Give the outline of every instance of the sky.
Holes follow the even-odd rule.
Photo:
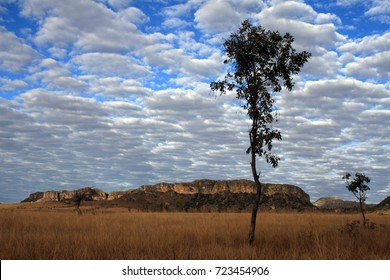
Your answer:
[[[297,185],[310,195],[312,202],[321,197],[335,196],[342,199],[355,200],[346,188],[342,177],[345,172],[366,174],[371,180],[367,203],[377,203],[390,195],[390,27],[390,0],[273,1],[249,0],[185,0],[181,1],[81,0],[0,0],[0,202],[19,202],[33,192],[94,186],[107,192],[131,189],[147,184],[188,181],[199,179],[252,179],[249,156],[245,153],[249,145],[248,133],[250,121],[233,92],[221,96],[210,91],[210,82],[223,78],[229,67],[222,62],[226,59],[222,44],[244,19],[271,30],[277,30],[282,34],[289,32],[295,39],[294,48],[311,52],[312,58],[294,78],[295,86],[291,92],[283,91],[276,97],[279,121],[276,125],[281,131],[283,140],[274,144],[273,150],[281,159],[275,170],[261,157],[258,162],[262,182]]]

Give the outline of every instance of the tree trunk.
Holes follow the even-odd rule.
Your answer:
[[[259,180],[257,180],[256,185],[256,189],[257,189],[255,202],[254,202],[252,210],[251,221],[249,235],[249,244],[252,246],[254,242],[255,230],[256,226],[257,214],[260,202],[262,190],[262,186]]]
[[[80,206],[82,198],[80,195],[76,195],[75,200],[75,209],[77,213],[79,216],[82,215],[82,210],[81,212]]]
[[[362,214],[363,220],[363,226],[365,229],[366,225],[366,220],[363,208],[363,202],[361,198],[359,199],[360,209]]]
[[[252,174],[255,182],[256,188],[256,198],[253,205],[252,211],[250,228],[249,235],[249,245],[253,245],[254,241],[256,225],[257,215],[258,210],[262,193],[262,185],[259,179],[260,175],[257,173],[256,166],[256,151],[255,147],[256,147],[255,143],[257,134],[257,130],[254,123],[253,123],[253,127],[250,133],[251,151],[251,160]]]

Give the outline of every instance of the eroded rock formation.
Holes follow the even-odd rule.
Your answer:
[[[103,200],[107,199],[108,194],[99,189],[88,187],[85,188],[83,188],[76,190],[70,191],[66,190],[58,191],[51,191],[32,193],[29,197],[22,201],[23,202],[46,201],[54,201],[61,202],[74,201],[77,195],[86,201],[92,201]]]
[[[153,185],[146,185],[134,190],[110,192],[112,193],[106,193],[98,189],[90,188],[84,188],[72,191],[52,191],[36,193],[32,194],[22,202],[45,201],[52,201],[63,202],[76,201],[76,197],[81,197],[85,201],[105,201],[106,205],[127,207],[141,210],[164,211],[190,211],[194,210],[203,211],[245,211],[250,210],[254,199],[256,190],[254,182],[247,180],[208,180],[204,179],[191,182],[169,183],[161,183]],[[298,187],[292,185],[278,184],[263,184],[264,189],[261,204],[261,209],[287,209],[304,210],[313,208],[308,194]]]

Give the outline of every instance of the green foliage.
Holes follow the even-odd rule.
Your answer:
[[[366,191],[370,190],[369,186],[366,184],[370,183],[370,178],[365,175],[361,173],[357,173],[355,174],[355,178],[351,181],[350,179],[351,175],[350,173],[346,173],[343,177],[347,184],[346,188],[351,192],[353,193],[355,197],[360,201],[358,202],[364,202],[366,199]]]
[[[365,175],[361,173],[356,173],[354,179],[350,181],[351,175],[350,173],[346,173],[342,178],[344,179],[347,185],[346,188],[353,193],[354,196],[358,199],[361,212],[363,220],[363,226],[366,228],[367,224],[363,208],[363,203],[365,202],[366,198],[366,191],[370,190],[370,189],[367,184],[370,182],[370,178]]]
[[[270,124],[277,121],[277,115],[273,114],[275,99],[274,93],[280,92],[283,86],[290,91],[294,85],[292,75],[297,74],[312,54],[305,51],[300,53],[296,52],[292,45],[294,38],[287,32],[283,37],[278,31],[270,31],[260,26],[254,26],[247,20],[242,23],[238,31],[232,34],[229,39],[225,41],[224,46],[227,58],[223,63],[231,65],[234,71],[226,75],[224,80],[213,82],[210,85],[212,91],[217,91],[224,95],[226,92],[235,90],[237,99],[241,100],[242,108],[246,110],[249,117],[253,122],[252,128],[249,132],[251,146],[247,149],[247,153],[256,154],[263,157],[275,168],[278,164],[279,158],[274,154],[271,153],[272,145],[272,140],[282,140],[281,132],[277,129],[270,128]]]

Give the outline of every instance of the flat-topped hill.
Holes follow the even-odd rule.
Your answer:
[[[144,185],[136,189],[106,193],[98,189],[88,187],[70,191],[65,190],[57,191],[38,192],[32,194],[21,202],[42,202],[46,201],[65,202],[69,203],[80,198],[84,201],[97,201],[108,206],[125,206],[134,209],[158,211],[162,210],[167,211],[187,211],[191,210],[208,211],[245,211],[250,209],[254,199],[256,191],[254,182],[249,180],[210,180],[204,179],[191,182],[167,183],[160,183],[153,185]],[[263,192],[261,208],[266,209],[290,209],[299,210],[312,209],[313,205],[311,204],[309,195],[300,188],[296,186],[284,184],[263,184]]]

